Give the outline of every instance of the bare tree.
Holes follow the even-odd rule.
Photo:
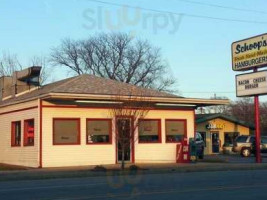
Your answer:
[[[48,82],[50,81],[48,80],[52,78],[52,74],[53,70],[48,64],[48,62],[46,58],[47,57],[37,56],[33,56],[30,61],[29,65],[32,66],[41,66],[42,68],[40,76],[40,85],[43,85]]]
[[[22,70],[23,69],[22,65],[23,66],[17,57],[17,55],[3,52],[0,58],[0,77],[5,76],[12,76],[13,74],[13,72]],[[35,56],[31,58],[28,64],[28,66],[41,66],[42,68],[40,76],[40,85],[42,85],[47,82],[52,75],[52,68],[49,66],[46,58],[41,56]]]
[[[139,40],[132,37],[128,34],[116,33],[118,34],[103,34],[84,40],[73,40],[67,39],[62,41],[61,45],[52,49],[51,60],[54,65],[58,65],[66,67],[78,75],[85,73],[87,73],[139,86],[156,89],[162,91],[171,91],[176,81],[170,74],[168,65],[163,60],[161,54],[160,49],[152,46],[148,41]]]
[[[5,76],[12,76],[14,71],[17,71],[22,69],[22,66],[17,57],[14,53],[12,56],[12,54],[5,52],[3,52],[0,58],[0,77]]]
[[[267,135],[267,119],[266,121],[267,117],[267,102],[263,102],[261,105],[260,110],[260,116],[261,124],[260,122],[261,130],[262,134]]]
[[[232,115],[239,119],[251,124],[254,124],[254,106],[253,99],[251,98],[240,98],[240,99],[232,103],[231,103],[230,107],[230,111]]]
[[[121,169],[123,170],[125,167],[125,157],[127,153],[127,149],[133,147],[130,145],[134,144],[138,137],[139,136],[135,135],[136,131],[139,126],[139,119],[145,118],[152,106],[148,98],[143,95],[133,96],[135,95],[131,95],[126,99],[121,96],[119,96],[114,100],[119,104],[115,104],[110,110],[111,117],[115,119],[115,137],[116,147],[118,152],[121,156]],[[135,94],[135,91],[131,91],[132,94]]]
[[[209,106],[204,108],[202,107],[198,108],[197,112],[201,114],[204,114],[219,113],[228,115],[232,113],[230,112],[231,108],[230,105],[218,105],[216,106]],[[228,99],[228,98],[223,96],[219,97],[215,96],[210,98],[213,99]]]

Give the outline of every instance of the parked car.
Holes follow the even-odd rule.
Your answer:
[[[262,136],[261,138],[261,142],[260,147],[261,153],[267,153],[267,137],[266,136]],[[251,153],[254,154],[255,154],[256,150],[255,143],[254,141],[252,144],[252,149]]]
[[[196,136],[195,140],[196,148],[197,157],[200,159],[204,159],[204,153],[205,143],[200,133],[196,132]]]
[[[248,157],[252,154],[255,154],[255,136],[247,136],[241,135],[243,136],[238,136],[234,142],[233,148],[233,152],[235,152],[239,153],[244,157]],[[261,143],[260,148],[262,153],[267,153],[267,138],[266,136],[262,136],[264,137],[261,137]]]
[[[223,154],[231,154],[232,153],[233,145],[234,144],[228,143],[224,143],[223,148],[222,146],[223,152]]]

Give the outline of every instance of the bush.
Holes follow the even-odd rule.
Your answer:
[[[96,166],[93,168],[93,171],[102,171],[102,172],[106,171],[106,168],[100,165]]]
[[[140,170],[140,168],[136,165],[131,165],[129,168],[129,170],[133,171]]]

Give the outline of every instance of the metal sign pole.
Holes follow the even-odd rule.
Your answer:
[[[259,99],[258,95],[255,95],[254,98],[254,102],[255,118],[255,132],[256,130],[255,134],[256,156],[256,163],[260,163],[262,162],[260,148],[261,139],[260,130],[260,123],[259,106]],[[257,72],[257,68],[256,69],[255,67],[254,72]]]

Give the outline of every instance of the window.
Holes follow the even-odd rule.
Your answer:
[[[261,137],[261,143],[265,145],[267,144],[267,137]]]
[[[255,137],[253,136],[251,136],[249,142],[251,143],[255,143]],[[246,141],[245,140],[245,142],[246,142]]]
[[[236,142],[241,143],[246,143],[246,142],[248,138],[248,136],[241,136],[237,138],[236,141]],[[251,137],[251,139],[252,139],[252,138]]]
[[[181,142],[186,135],[186,120],[167,120],[165,121],[166,131],[166,142]]]
[[[204,142],[204,146],[206,147],[206,132],[199,132]]]
[[[11,133],[11,146],[21,146],[21,122],[19,121],[15,121],[17,122],[12,122],[11,127],[12,127],[11,130],[12,128]]]
[[[31,120],[25,120],[24,123],[24,146],[34,146],[34,119],[29,119]]]
[[[54,119],[53,122],[53,132],[54,130],[53,137],[53,144],[56,145],[65,145],[80,144],[80,119],[71,119],[66,118],[62,119]]]
[[[161,120],[157,119],[141,119],[143,120],[139,120],[138,132],[139,134],[139,143],[154,143],[161,142]]]
[[[233,144],[236,139],[239,135],[239,132],[225,132],[224,135],[224,144]]]
[[[87,119],[87,130],[86,132],[87,144],[105,144],[112,143],[112,120],[110,119]]]

